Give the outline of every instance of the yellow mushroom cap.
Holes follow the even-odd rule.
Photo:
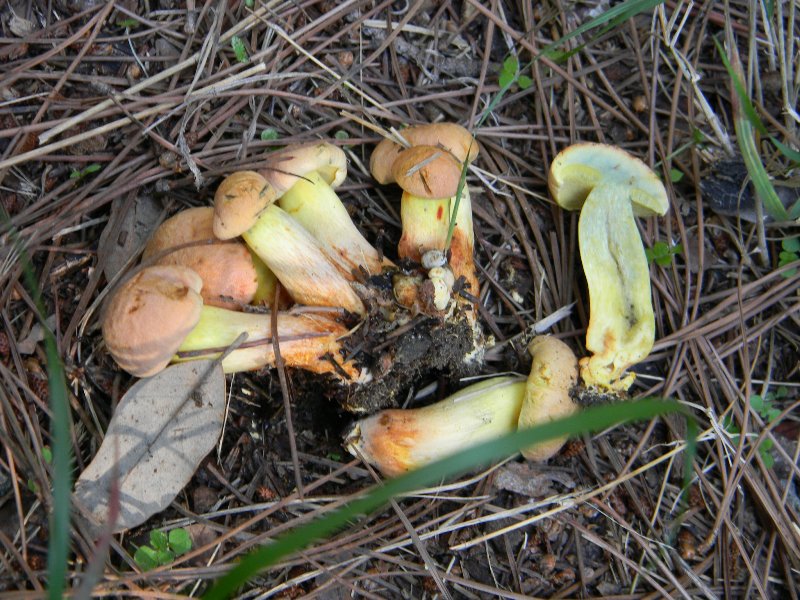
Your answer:
[[[121,368],[138,377],[148,377],[162,370],[169,362],[187,335],[199,321],[203,303],[199,293],[202,287],[202,279],[188,267],[159,265],[143,269],[131,277],[114,293],[106,307],[103,319],[102,330],[104,339],[109,351]]]
[[[347,172],[347,160],[344,151],[339,147],[326,142],[315,142],[304,144],[292,145],[271,154],[266,158],[259,172],[271,185],[275,189],[276,197],[280,197],[296,183],[299,179],[312,172],[318,173],[325,182],[333,188],[338,187],[345,179]]]
[[[395,160],[392,169],[394,178],[403,190],[415,198],[434,199],[447,199],[456,195],[461,173],[461,166],[449,152],[433,146],[419,145],[401,151]]]
[[[224,242],[217,240],[213,232],[214,211],[213,207],[198,207],[181,211],[163,222],[155,232],[145,248],[142,257],[144,261],[154,257],[159,265],[180,265],[191,268],[199,275],[203,282],[201,294],[205,305],[235,309],[252,301],[259,287],[259,278],[253,258],[246,246],[236,241]],[[212,242],[171,250],[188,243],[202,241]]]
[[[225,178],[216,191],[214,203],[214,215],[213,232],[218,239],[229,239],[240,235],[246,231],[254,224],[258,217],[277,197],[276,192],[265,178],[257,172],[251,171],[239,171]]]
[[[466,160],[471,163],[476,157],[479,151],[479,145],[467,129],[460,125],[453,123],[436,123],[408,127],[400,131],[400,135],[408,142],[411,147],[420,145],[433,146],[448,151],[458,162],[462,163]],[[403,150],[403,146],[389,139],[384,139],[376,147],[370,159],[370,170],[374,178],[381,184],[391,183],[395,181],[392,171],[394,163],[397,157]]]
[[[560,206],[568,210],[579,210],[590,192],[598,186],[608,184],[619,184],[627,189],[633,206],[634,214],[641,216],[663,215],[669,210],[669,202],[666,190],[661,180],[644,162],[619,148],[605,144],[585,142],[572,145],[558,154],[551,164],[548,177],[548,185],[551,195]]]

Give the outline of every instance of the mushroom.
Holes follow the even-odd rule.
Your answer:
[[[650,289],[649,269],[643,244],[633,216],[665,215],[670,205],[663,183],[646,164],[619,148],[597,143],[581,143],[569,147],[557,155],[550,167],[548,183],[551,194],[558,204],[568,210],[580,210],[579,227],[579,249],[589,291],[590,319],[587,331],[586,348],[594,355],[580,360],[580,372],[585,385],[616,391],[628,390],[635,377],[633,373],[624,374],[627,369],[643,360],[651,352],[655,337],[655,322]]]
[[[261,174],[251,171],[241,171],[232,174],[222,181],[215,194],[214,233],[224,240],[241,234],[249,247],[275,274],[296,302],[313,306],[337,306],[358,314],[364,314],[365,308],[347,280],[311,234],[275,203],[276,191]]]
[[[191,268],[201,277],[203,283],[201,294],[205,305],[236,309],[253,302],[271,301],[275,293],[276,281],[275,275],[241,242],[218,240],[213,233],[213,207],[196,207],[181,211],[163,222],[156,230],[144,249],[142,257],[143,262],[164,265],[181,265]]]
[[[390,477],[397,476],[475,445],[527,427],[545,423],[577,412],[578,406],[569,395],[577,379],[577,360],[568,346],[554,337],[536,337],[528,347],[534,362],[527,382],[508,376],[489,379],[472,385],[437,403],[417,409],[394,409],[384,410],[357,422],[345,437],[345,445],[351,453],[362,458]],[[560,437],[522,450],[523,455],[530,460],[544,461],[556,454],[566,440]]]
[[[238,312],[211,306],[204,306],[200,293],[202,282],[200,276],[188,267],[160,265],[142,269],[122,284],[110,298],[103,315],[102,332],[109,351],[120,367],[135,376],[148,377],[158,372],[171,362],[220,356],[243,332],[248,336],[244,343],[225,357],[221,363],[225,372],[252,370],[275,364],[275,358],[271,336],[271,314]],[[277,324],[281,355],[286,365],[357,381],[363,377],[352,362],[340,360],[341,346],[339,339],[347,334],[346,327],[321,314],[278,312]]]
[[[398,247],[399,257],[420,261],[427,252],[445,250],[451,219],[456,219],[450,246],[450,267],[456,279],[463,276],[473,293],[477,293],[478,285],[474,266],[473,251],[474,241],[470,198],[468,188],[464,185],[456,214],[452,212],[455,207],[455,200],[461,176],[462,166],[448,151],[432,146],[414,146],[398,153],[392,168],[395,180],[402,189],[401,206],[402,235]]]

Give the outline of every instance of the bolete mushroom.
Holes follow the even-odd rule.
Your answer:
[[[201,294],[205,305],[236,309],[253,302],[271,301],[275,293],[276,281],[275,275],[241,242],[218,240],[213,233],[214,210],[210,207],[197,207],[180,211],[162,223],[156,230],[145,247],[142,256],[143,262],[164,265],[180,265],[192,268],[201,278],[203,283]]]
[[[344,181],[347,171],[346,155],[340,147],[326,142],[292,145],[270,154],[259,171],[275,189],[279,206],[286,211],[316,238],[324,250],[349,279],[353,270],[363,266],[371,275],[380,273],[384,265],[390,265],[363,236],[353,222],[346,208],[334,190]]]
[[[624,374],[627,369],[643,360],[651,352],[655,337],[655,322],[651,296],[649,270],[643,244],[633,216],[665,215],[670,205],[663,183],[646,164],[619,148],[597,143],[581,143],[569,147],[557,155],[550,167],[548,183],[551,194],[558,204],[568,210],[580,210],[579,227],[579,249],[589,291],[590,317],[585,347],[594,355],[580,360],[581,377],[586,385],[614,391],[627,391],[635,377],[633,373]]]
[[[253,370],[274,364],[275,358],[271,336],[271,314],[245,313],[204,305],[200,294],[202,279],[188,267],[159,265],[143,268],[122,284],[110,298],[103,315],[102,332],[108,350],[121,368],[138,377],[148,377],[158,372],[171,362],[220,356],[243,332],[249,335],[244,343],[227,355],[221,364],[226,372]],[[330,373],[338,377],[358,381],[362,376],[358,368],[349,361],[341,361],[341,346],[339,339],[348,333],[345,327],[322,314],[278,312],[277,320],[280,351],[286,365],[320,373]]]
[[[296,302],[312,306],[337,306],[358,314],[364,314],[365,308],[347,280],[311,234],[275,203],[276,191],[263,176],[253,171],[239,171],[225,178],[218,188],[215,197],[214,233],[223,240],[241,234],[249,247],[275,274]]]
[[[392,168],[395,180],[402,189],[401,206],[402,233],[398,248],[399,257],[420,261],[428,251],[444,251],[451,220],[455,220],[450,249],[449,265],[456,279],[463,276],[473,294],[477,294],[478,285],[474,265],[473,252],[474,242],[470,196],[467,185],[463,187],[456,214],[452,213],[463,166],[447,151],[433,146],[413,146],[398,153]]]
[[[345,445],[351,453],[364,459],[389,477],[397,476],[485,441],[497,438],[521,428],[530,427],[573,414],[579,408],[570,396],[570,390],[577,378],[577,360],[567,344],[548,336],[534,339],[528,347],[534,362],[527,382],[515,377],[498,377],[474,384],[437,403],[417,409],[394,409],[384,410],[357,422],[345,437]],[[523,455],[530,460],[544,461],[556,454],[566,440],[562,438],[542,443],[523,450]]]

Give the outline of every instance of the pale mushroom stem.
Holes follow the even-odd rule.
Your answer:
[[[594,355],[580,360],[581,376],[586,384],[614,390],[627,390],[635,376],[632,372],[623,376],[624,370],[646,358],[652,349],[655,337],[655,322],[652,304],[649,269],[643,245],[634,217],[629,186],[609,183],[595,188],[589,193],[581,210],[579,222],[579,247],[583,264],[592,266],[584,270],[588,285],[591,310],[585,347]]]
[[[452,209],[455,204],[454,198],[435,200],[418,198],[404,191],[401,201],[401,218],[403,230],[398,247],[399,257],[420,261],[423,254],[430,250],[445,250],[450,223],[450,219],[454,217],[456,221],[450,246],[450,267],[456,280],[462,275],[469,286],[469,292],[477,296],[478,292],[478,283],[474,263],[474,238],[470,194],[465,185],[456,214],[452,216]]]
[[[401,211],[402,233],[398,246],[398,255],[402,258],[406,258],[419,262],[426,251],[433,250],[444,250],[449,226],[450,206],[450,198],[435,200],[420,198],[404,192],[401,199]]]
[[[217,357],[243,333],[248,335],[242,345],[228,354],[221,363],[226,373],[254,370],[276,364],[271,332],[271,314],[243,313],[204,305],[201,310],[199,322],[183,341],[178,349],[174,362]],[[279,313],[277,317],[278,336],[280,353],[287,366],[300,368],[317,373],[330,373],[357,383],[361,377],[359,370],[350,362],[342,361],[340,338],[348,332],[342,325],[320,314],[308,313],[297,314]]]
[[[296,302],[312,306],[336,306],[357,314],[365,314],[364,305],[351,287],[348,281],[325,254],[314,237],[277,205],[269,205],[261,214],[255,223],[242,235],[248,246],[263,260]]]
[[[334,190],[318,172],[311,172],[300,179],[278,199],[278,204],[282,208],[314,236],[327,254],[347,277],[352,277],[352,271],[364,267],[369,274],[379,274],[384,266],[390,266],[391,262],[383,259],[378,252],[362,235],[353,222],[347,210]]]
[[[417,409],[392,409],[379,412],[356,423],[345,438],[345,445],[351,453],[364,459],[389,477],[397,476],[485,441],[497,438],[517,430],[517,423],[525,394],[525,382],[513,377],[498,377],[472,385],[437,403]]]

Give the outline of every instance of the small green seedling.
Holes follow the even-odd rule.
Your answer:
[[[781,267],[794,262],[800,260],[800,238],[787,238],[782,241],[781,246],[782,250],[779,255],[779,267]],[[785,278],[790,278],[797,274],[797,269],[793,268],[785,271],[781,274]]]
[[[238,62],[242,63],[246,63],[250,60],[244,43],[240,37],[234,35],[231,39],[231,45],[233,49],[235,55]]]
[[[279,139],[279,134],[276,129],[272,127],[268,127],[261,132],[260,137],[261,141],[271,141]]]
[[[669,266],[672,262],[674,256],[683,252],[682,244],[670,245],[662,241],[654,243],[653,247],[645,249],[645,254],[649,265],[655,262],[658,266]]]
[[[150,545],[145,544],[139,547],[134,554],[134,561],[143,570],[150,570],[171,563],[177,557],[191,550],[192,544],[191,538],[185,528],[176,528],[166,533],[160,530],[154,530],[150,532]]]
[[[512,55],[506,58],[503,63],[499,76],[498,83],[502,89],[510,89],[515,83],[520,89],[525,90],[531,87],[532,83],[531,78],[520,73],[520,66],[518,57]]]
[[[73,169],[70,174],[70,179],[80,180],[93,173],[98,171],[103,167],[99,164],[93,163],[81,170]]]

